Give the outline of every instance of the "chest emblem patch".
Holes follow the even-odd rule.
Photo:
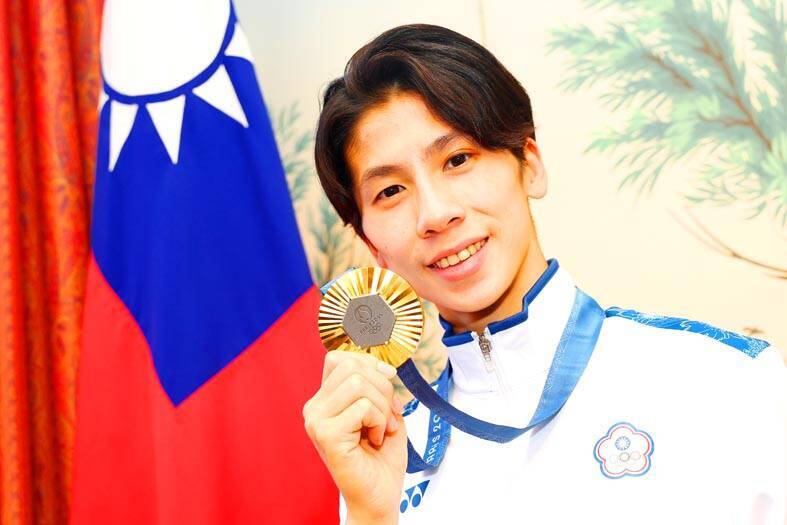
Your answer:
[[[598,440],[595,446],[594,453],[595,459],[599,462],[602,475],[612,479],[616,479],[626,476],[643,476],[651,467],[651,458],[654,448],[653,440],[647,432],[638,429],[628,422],[618,422],[611,426],[605,436]]]

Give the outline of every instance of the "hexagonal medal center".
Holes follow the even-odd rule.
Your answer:
[[[351,299],[343,320],[343,326],[346,332],[356,345],[363,348],[385,344],[389,340],[395,321],[395,314],[384,300],[378,294],[371,294]]]

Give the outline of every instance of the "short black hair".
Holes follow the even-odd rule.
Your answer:
[[[386,31],[358,50],[347,63],[343,76],[332,81],[325,91],[315,139],[315,164],[321,184],[328,198],[345,224],[350,224],[359,235],[363,236],[360,211],[354,196],[352,175],[345,157],[356,125],[365,112],[384,103],[395,93],[411,93],[420,96],[434,114],[453,128],[475,140],[482,147],[493,150],[508,149],[520,160],[524,160],[524,145],[526,138],[535,138],[531,104],[527,92],[511,73],[485,48],[471,39],[449,29],[435,25],[416,24],[400,26]]]

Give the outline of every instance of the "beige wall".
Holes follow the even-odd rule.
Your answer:
[[[301,133],[312,130],[318,114],[320,95],[327,82],[340,75],[350,54],[381,31],[402,23],[427,22],[447,26],[484,43],[521,81],[532,97],[538,137],[550,178],[548,197],[532,206],[546,256],[558,258],[582,288],[606,306],[618,306],[700,320],[744,334],[754,329],[781,349],[787,349],[787,280],[776,278],[754,266],[717,253],[698,241],[678,221],[690,222],[684,195],[696,174],[696,161],[679,163],[663,174],[653,192],[638,196],[634,191],[617,189],[624,172],[615,168],[610,155],[583,153],[593,132],[626,116],[600,107],[596,98],[610,86],[604,84],[569,95],[556,87],[567,72],[561,53],[547,54],[548,29],[583,21],[591,26],[604,23],[604,13],[591,13],[578,1],[404,1],[385,3],[344,0],[261,3],[254,0],[236,0],[236,5],[255,55],[258,75],[272,114],[296,102],[301,113],[295,125]],[[745,206],[713,207],[702,205],[693,207],[691,213],[727,243],[748,256],[783,268],[787,266],[787,231],[768,215],[747,221]],[[296,205],[304,241],[315,265],[322,260],[309,226],[319,221],[317,183],[313,178],[305,198]],[[439,368],[443,353],[433,324],[429,344],[420,362],[430,375]],[[367,261],[362,245],[342,253],[347,263]],[[290,146],[281,144],[282,153],[287,157]],[[309,155],[301,153],[301,159],[311,161]]]

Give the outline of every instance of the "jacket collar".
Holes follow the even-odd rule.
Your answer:
[[[515,390],[530,376],[541,374],[549,368],[552,358],[572,309],[576,291],[573,281],[567,272],[560,268],[556,260],[551,259],[545,271],[523,298],[523,306],[521,311],[507,318],[489,324],[483,334],[490,340],[493,363],[497,373],[490,372],[489,364],[485,361],[478,342],[478,335],[473,332],[454,333],[451,325],[440,317],[440,321],[446,331],[442,339],[447,348],[456,386],[467,392],[491,392],[505,387]]]

